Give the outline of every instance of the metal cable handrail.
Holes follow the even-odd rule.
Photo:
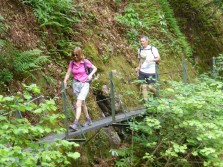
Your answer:
[[[25,103],[25,105],[26,105],[40,98],[43,98],[45,96],[41,95]],[[5,116],[15,111],[8,111],[10,112],[0,114],[1,115]]]

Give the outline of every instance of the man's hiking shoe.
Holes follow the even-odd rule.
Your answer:
[[[74,130],[78,130],[80,127],[80,126],[79,122],[76,122],[76,121],[71,125],[69,127]]]
[[[83,124],[84,128],[86,126],[91,126],[92,124],[92,123],[91,119],[86,119],[88,120],[84,123],[86,124]]]

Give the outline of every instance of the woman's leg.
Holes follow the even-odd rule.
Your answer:
[[[81,108],[83,100],[77,100],[76,105],[76,109],[75,122],[78,121],[79,121],[79,120],[81,113]]]
[[[83,100],[82,107],[83,105],[83,110],[87,119],[91,119],[90,118],[86,104],[85,100],[84,102]]]

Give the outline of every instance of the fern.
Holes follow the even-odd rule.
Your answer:
[[[1,50],[4,46],[5,45],[5,41],[1,39],[0,40],[0,52]]]
[[[33,9],[35,14],[39,21],[41,25],[41,27],[46,26],[61,27],[64,29],[59,29],[64,32],[70,33],[72,32],[70,28],[68,27],[72,27],[72,24],[80,21],[77,17],[74,16],[76,11],[73,9],[72,4],[72,0],[62,0],[64,1],[58,0],[49,0],[45,1],[41,0],[19,0],[26,4],[30,5]],[[54,31],[58,31],[59,30],[55,28]]]
[[[181,32],[179,27],[177,23],[177,21],[174,17],[174,15],[172,9],[171,9],[169,4],[167,0],[158,0],[158,1],[160,4],[164,12],[164,16],[166,19],[167,20],[170,31],[176,34],[178,39],[177,42],[178,40],[177,44],[180,45],[182,45],[183,49],[184,47],[185,53],[188,57],[191,57],[192,53],[192,51],[191,47],[190,47],[188,42],[186,40],[185,35]]]
[[[203,6],[207,7],[212,6],[217,6],[217,8],[223,10],[223,1],[221,0],[211,0],[213,1],[209,2]]]
[[[5,18],[0,15],[0,33],[6,32],[9,27],[9,26],[1,22],[4,20],[4,19]]]
[[[44,64],[45,64],[49,61],[49,57],[47,56],[41,56],[42,51],[38,49],[34,49],[36,50],[26,51],[21,53],[19,52],[15,53],[15,59],[13,65],[14,68],[17,72],[28,73],[30,74],[30,71],[33,71],[38,69],[42,69]]]
[[[4,68],[0,73],[0,78],[1,82],[7,83],[13,80],[13,75],[9,70],[9,69]]]

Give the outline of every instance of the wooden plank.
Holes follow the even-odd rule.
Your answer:
[[[102,119],[96,121],[95,120],[91,126],[83,127],[79,130],[77,131],[70,131],[69,134],[69,138],[75,137],[87,132],[90,131],[94,130],[111,125],[113,123],[112,120],[112,116],[108,116],[110,117],[106,117]],[[139,116],[139,115],[144,113],[145,111],[145,109],[140,109],[138,110],[125,113],[117,114],[115,117],[116,122],[120,122],[134,117]]]
[[[53,142],[58,139],[63,140],[61,139],[65,139],[65,133],[61,134],[52,134],[48,136],[44,137],[46,138],[41,139],[41,141],[48,142]]]
[[[97,129],[111,125],[112,125],[112,116],[109,116],[96,121],[93,121],[93,124],[90,126],[82,127],[77,131],[69,130],[69,138],[72,138],[78,136],[82,134],[93,130],[97,130]],[[144,113],[146,109],[144,108],[124,113],[117,114],[115,117],[116,122],[120,122],[123,121],[139,116],[139,115]],[[65,133],[61,134],[54,134],[47,136],[46,137],[42,139],[42,141],[49,142],[53,142],[57,139],[65,139]]]

